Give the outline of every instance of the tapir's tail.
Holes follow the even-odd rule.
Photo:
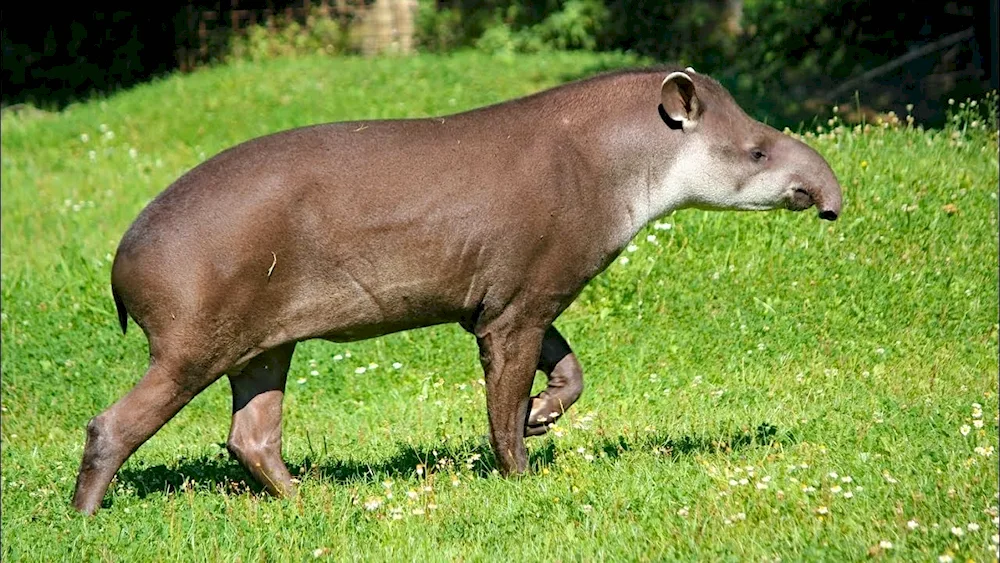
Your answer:
[[[125,334],[127,330],[127,325],[128,313],[120,295],[112,283],[112,292],[117,312],[118,318],[123,334]]]

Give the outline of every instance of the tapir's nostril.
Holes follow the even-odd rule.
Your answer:
[[[819,212],[819,217],[825,220],[832,221],[836,220],[838,216],[837,212],[832,210],[824,210]]]

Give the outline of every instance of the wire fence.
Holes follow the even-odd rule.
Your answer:
[[[390,51],[409,54],[414,48],[415,19],[417,6],[416,0],[299,0],[278,5],[271,0],[253,5],[248,1],[230,0],[230,2],[217,2],[214,7],[189,4],[175,17],[176,52],[178,67],[183,71],[191,70],[224,54],[233,37],[246,33],[252,26],[263,25],[272,31],[276,25],[294,22],[302,26],[311,18],[327,18],[337,23],[345,33],[352,29],[364,54],[374,54]]]

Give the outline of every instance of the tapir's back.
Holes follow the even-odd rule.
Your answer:
[[[248,141],[213,157],[179,179],[144,210],[122,240],[114,272],[116,278],[168,271],[183,272],[186,280],[170,280],[171,291],[189,288],[174,299],[175,309],[198,308],[198,315],[224,319],[233,307],[245,319],[249,308],[296,328],[294,339],[317,335],[345,340],[440,322],[459,321],[481,301],[490,287],[528,266],[532,233],[543,229],[554,194],[546,186],[552,175],[544,170],[546,143],[507,111],[507,121],[486,116],[328,124],[292,130]],[[124,296],[133,316],[143,313],[142,296]],[[161,279],[115,286],[156,286]],[[499,257],[504,271],[490,268]]]

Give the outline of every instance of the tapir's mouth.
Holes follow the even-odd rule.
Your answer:
[[[789,210],[796,211],[803,211],[815,205],[819,206],[819,217],[825,220],[832,221],[836,220],[839,214],[839,203],[832,205],[820,205],[813,196],[811,191],[804,187],[798,186],[793,188],[791,194],[788,199],[786,205]]]
[[[811,194],[803,187],[799,186],[792,189],[791,195],[787,201],[786,207],[790,210],[795,211],[802,211],[812,207],[815,203]]]

